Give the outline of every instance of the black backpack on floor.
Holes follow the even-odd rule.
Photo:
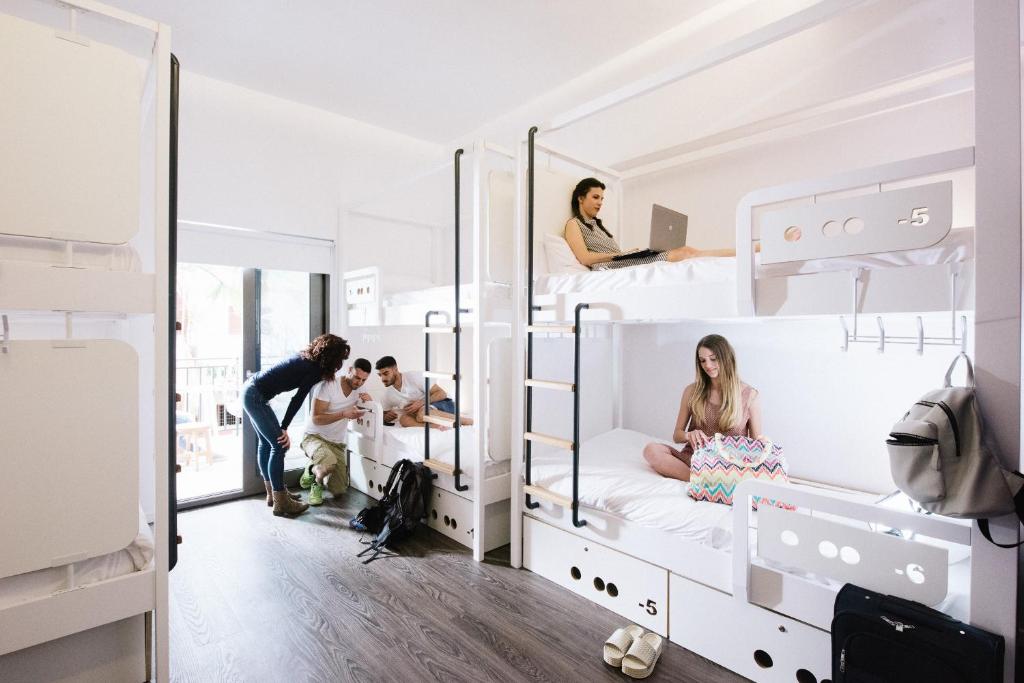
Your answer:
[[[832,680],[837,683],[1002,683],[1003,677],[1004,638],[956,620],[942,613],[915,602],[874,592],[848,583],[837,594],[831,628],[833,673]]]
[[[411,535],[426,519],[432,484],[432,474],[421,464],[404,458],[394,465],[383,490],[384,495],[376,505],[361,511],[350,523],[352,527],[375,535],[369,546],[356,556],[360,557],[369,552],[374,552],[364,563],[372,561],[387,547]]]

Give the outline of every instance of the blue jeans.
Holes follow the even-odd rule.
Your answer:
[[[447,398],[430,404],[431,409],[436,409],[447,413],[454,414],[455,412],[455,405],[453,399]]]
[[[249,379],[243,389],[243,410],[248,416],[258,438],[257,455],[258,468],[264,480],[271,482],[274,491],[285,491],[283,480],[285,451],[276,439],[283,433],[277,416],[255,384]]]

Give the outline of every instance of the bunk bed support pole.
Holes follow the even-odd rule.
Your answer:
[[[581,311],[590,308],[589,304],[581,303],[576,305],[574,317],[574,381],[575,389],[573,393],[574,403],[573,435],[572,510],[572,522],[577,529],[586,525],[586,520],[579,520],[579,480],[580,424],[580,349],[581,327]]]
[[[172,534],[173,510],[176,503],[172,498],[169,477],[173,477],[175,453],[168,435],[174,427],[174,421],[169,418],[174,408],[173,402],[169,411],[155,410],[154,460],[155,484],[155,605],[154,616],[156,681],[169,681],[169,624],[168,617],[170,553],[165,551],[176,543],[176,532]],[[177,106],[176,68],[172,73],[171,28],[163,24],[157,24],[154,48],[156,77],[154,114],[156,121],[155,148],[155,237],[157,253],[167,253],[176,224],[171,222],[177,212],[170,209],[176,199],[176,156],[176,134],[172,138],[171,125],[177,122],[176,112],[172,118],[172,108]],[[159,359],[170,358],[169,363],[175,362],[170,352],[169,339],[175,332],[175,326],[168,314],[163,314],[158,307],[154,316],[155,373],[154,396],[173,398],[170,377],[170,365],[163,365]],[[171,263],[157,258],[155,266],[155,283],[154,302],[174,300],[171,285]],[[173,464],[163,467],[168,460]]]
[[[529,331],[534,321],[534,245],[535,139],[538,129],[536,125],[528,130],[527,154],[528,158],[527,173],[528,180],[527,193],[527,261],[528,265],[527,282],[527,344],[526,377],[531,379],[533,367],[533,333]],[[526,387],[525,432],[532,432],[532,387]],[[528,486],[532,483],[531,474],[532,441],[525,441],[525,482]],[[525,497],[525,504],[528,509],[536,509],[540,504],[533,501],[528,493]]]
[[[1021,225],[1022,211],[1020,38],[1021,0],[974,3],[975,97],[975,169],[976,225],[985,227],[976,231],[976,272],[975,363],[979,404],[984,406],[986,427],[1005,468],[1021,469]],[[1005,636],[1004,680],[1018,680],[1014,671],[1017,647],[1019,552],[1002,549],[982,540],[975,521],[972,537],[971,575],[970,623]],[[1012,515],[990,521],[999,542],[1013,542],[1019,537],[1020,521]]]
[[[479,562],[484,560],[486,532],[486,503],[482,483],[488,446],[489,417],[489,398],[487,394],[488,356],[486,344],[488,339],[484,334],[485,309],[483,304],[485,295],[484,280],[486,272],[487,244],[483,234],[488,222],[485,212],[487,207],[484,198],[483,165],[487,150],[486,143],[482,140],[475,143],[472,169],[473,213],[473,228],[472,243],[475,255],[472,261],[472,272],[474,299],[477,303],[477,322],[472,331],[472,366],[475,370],[474,379],[473,405],[476,422],[476,459],[474,465],[478,484],[473,496],[473,559]]]
[[[513,260],[512,277],[512,298],[513,304],[511,334],[513,377],[525,377],[525,357],[524,340],[518,331],[525,329],[523,313],[524,292],[523,288],[524,258],[524,214],[525,140],[521,138],[516,141],[515,170],[515,184]],[[510,484],[510,537],[511,542],[510,557],[510,567],[517,569],[522,567],[522,556],[523,504],[522,489],[524,434],[524,395],[518,383],[514,383],[517,400],[512,401],[510,420],[509,447],[511,471]]]
[[[456,491],[466,491],[470,487],[461,483],[460,450],[460,413],[461,371],[460,359],[461,331],[460,314],[464,311],[460,307],[461,260],[460,256],[461,194],[461,160],[464,150],[460,148],[454,151],[454,232],[455,266],[454,299],[454,331],[455,392],[454,403],[455,407],[454,424],[454,487]],[[481,312],[477,310],[477,325],[479,327]],[[481,473],[477,473],[478,481]],[[481,302],[477,301],[478,309]]]

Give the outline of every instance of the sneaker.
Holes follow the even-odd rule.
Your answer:
[[[310,491],[308,499],[308,504],[312,506],[318,506],[323,504],[323,489],[322,485],[318,484],[314,481],[310,488]]]
[[[311,471],[311,466],[307,465],[302,474],[299,480],[299,486],[304,489],[309,489],[315,482],[315,478]]]

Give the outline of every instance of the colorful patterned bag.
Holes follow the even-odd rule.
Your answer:
[[[781,447],[769,441],[763,443],[753,438],[742,436],[725,436],[716,433],[713,441],[696,450],[691,460],[691,476],[687,494],[694,499],[731,505],[736,487],[741,481],[752,478],[788,483],[787,468]],[[758,504],[794,509],[792,505],[773,499],[752,496],[752,506],[756,511]]]

